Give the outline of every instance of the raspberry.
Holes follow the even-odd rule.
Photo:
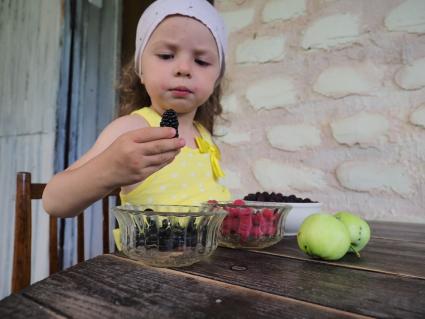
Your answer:
[[[268,220],[272,220],[273,216],[273,210],[272,210],[268,208],[264,208],[262,211],[262,214],[264,218]]]
[[[252,217],[252,222],[253,226],[260,226],[263,222],[263,215],[260,213],[256,213],[258,214],[253,214]]]
[[[229,214],[225,217],[228,218],[229,218],[229,220],[227,226],[230,230],[231,233],[234,233],[238,231],[239,225],[239,209],[237,208],[227,207],[226,210],[228,213]]]
[[[227,207],[228,214],[230,218],[239,218],[239,208],[237,208],[229,207],[228,209]]]
[[[252,226],[252,217],[251,219],[252,212],[250,208],[241,208],[240,210],[239,219],[240,221],[238,230],[238,234],[239,234],[242,241],[246,241],[249,237]]]
[[[239,218],[232,218],[229,224],[230,224],[230,232],[232,233],[234,233],[238,232],[239,226]]]
[[[240,199],[237,199],[233,201],[233,205],[245,205],[245,201]]]
[[[276,233],[277,229],[276,225],[270,225],[268,231],[269,236],[274,236]]]
[[[250,235],[255,239],[259,239],[263,234],[263,232],[261,230],[261,225],[263,222],[263,215],[260,213],[256,213],[258,214],[252,214],[251,218],[252,222],[251,232]]]
[[[264,208],[262,211],[262,213],[263,219],[261,225],[260,223],[260,228],[264,235],[269,236],[273,235],[273,228],[274,214],[272,210],[268,208]]]
[[[255,226],[253,225],[251,229],[250,234],[254,239],[259,239],[263,234],[262,230],[261,230],[260,226]]]
[[[269,232],[270,222],[268,220],[264,219],[263,220],[259,227],[262,233],[264,234],[268,234]]]
[[[175,128],[176,132],[175,138],[176,137],[178,137],[178,128],[179,124],[177,114],[173,109],[168,109],[163,113],[162,118],[160,123],[160,127],[171,127]]]
[[[232,219],[228,216],[226,216],[223,221],[221,229],[221,233],[223,236],[227,236],[230,233],[232,225]]]

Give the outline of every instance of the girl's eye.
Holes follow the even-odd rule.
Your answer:
[[[168,60],[173,58],[173,55],[171,54],[158,54],[158,57],[163,60]]]
[[[195,59],[195,61],[198,65],[203,66],[208,66],[211,64],[203,60],[199,59]]]

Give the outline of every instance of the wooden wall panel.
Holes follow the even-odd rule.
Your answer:
[[[70,164],[88,150],[100,132],[115,116],[118,99],[115,91],[120,67],[121,27],[121,1],[67,0],[0,0],[0,120],[0,299],[10,293],[10,286],[14,216],[15,173],[23,169],[32,172],[34,181],[47,182],[55,170],[61,170],[66,163]],[[47,236],[48,219],[40,204],[34,205],[33,235],[33,280],[40,280],[48,273],[47,262]],[[86,213],[86,259],[102,253],[102,211],[93,207]],[[64,267],[70,266],[76,262],[75,227],[73,220],[67,220],[65,228]],[[69,133],[66,116],[69,107]],[[76,28],[71,30],[71,20]],[[69,143],[68,153],[64,154]]]
[[[52,175],[54,150],[56,105],[59,80],[61,21],[61,1],[51,0],[28,1],[24,0],[0,0],[0,121],[0,299],[10,293],[11,266],[13,242],[15,175],[17,171],[26,170],[33,172],[33,181],[45,181]],[[33,226],[38,229],[33,234],[33,255],[38,257],[33,259],[34,280],[42,279],[47,272],[47,235],[48,220],[47,215],[40,209],[40,205],[34,206]]]

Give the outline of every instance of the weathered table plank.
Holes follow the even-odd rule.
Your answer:
[[[270,318],[296,317],[311,318],[315,317],[328,318],[358,318],[359,316],[350,313],[271,294],[191,275],[168,269],[146,267],[129,260],[110,255],[104,255],[73,267],[63,272],[55,274],[23,291],[24,296],[28,296],[41,304],[48,303],[51,308],[70,317],[111,318],[123,317],[128,318]]]
[[[52,311],[29,299],[17,294],[13,294],[2,300],[0,304],[0,318],[20,318],[24,319],[33,318],[64,318],[64,317]]]
[[[425,224],[404,223],[379,221],[368,221],[372,231],[371,230],[372,237],[392,239],[406,241],[415,241],[425,243]]]
[[[335,262],[312,259],[301,251],[298,247],[296,237],[285,237],[282,241],[275,245],[264,250],[255,251],[259,253],[270,254],[286,257],[289,257],[323,263],[333,264],[337,266],[342,266],[368,270],[385,273],[391,273],[395,275],[415,277],[425,279],[425,246],[423,243],[406,241],[393,240],[378,238],[372,238],[366,247],[360,252],[361,256],[359,259],[355,254],[348,254],[341,259]]]
[[[300,318],[359,318],[365,316],[384,318],[425,318],[425,258],[422,254],[425,250],[425,225],[383,222],[370,222],[373,236],[369,244],[361,253],[360,259],[351,254],[336,262],[329,262],[312,259],[298,249],[295,237],[286,237],[279,244],[262,251],[249,251],[220,248],[207,260],[188,267],[172,269],[153,268],[140,265],[128,259],[111,255],[103,255],[56,274],[0,301],[0,318],[70,318],[74,317],[105,318],[156,318],[160,317],[185,318]]]
[[[337,266],[312,262],[308,260],[301,260],[237,250],[218,248],[209,262],[203,262],[180,269],[189,273],[242,286],[321,305],[364,315],[385,318],[393,317],[408,318],[425,318],[425,280],[412,278],[408,278],[362,270],[355,270]]]

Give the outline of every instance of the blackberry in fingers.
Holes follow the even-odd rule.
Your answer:
[[[162,118],[160,123],[160,127],[171,127],[175,128],[176,132],[175,138],[176,137],[178,137],[178,128],[179,124],[177,114],[173,109],[168,109],[163,113]]]

